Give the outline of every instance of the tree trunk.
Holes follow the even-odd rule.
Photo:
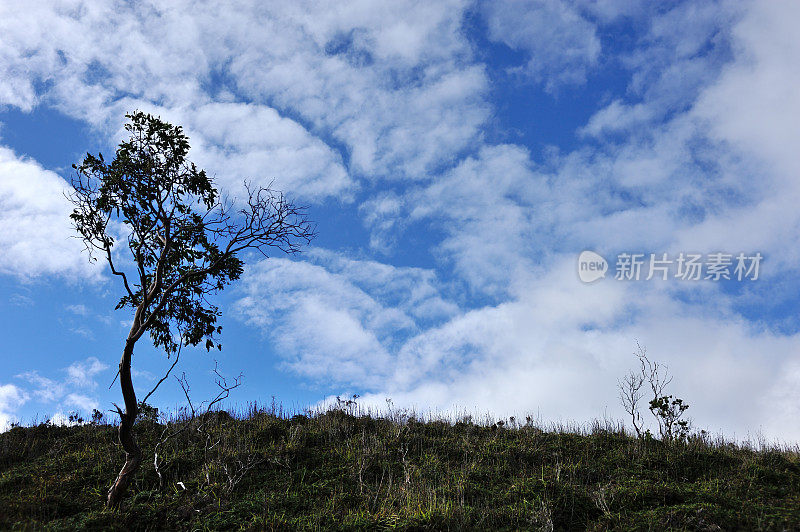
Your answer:
[[[107,507],[118,507],[142,461],[142,452],[136,441],[133,431],[134,423],[138,414],[138,406],[131,378],[131,360],[135,340],[128,337],[119,367],[119,378],[125,406],[125,411],[120,413],[119,441],[126,454],[126,461],[116,480],[109,490],[107,501]]]

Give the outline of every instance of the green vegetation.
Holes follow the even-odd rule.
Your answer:
[[[122,459],[114,426],[95,423],[69,427],[48,425],[16,427],[0,436],[0,528],[192,529],[197,530],[244,529],[558,529],[800,530],[800,458],[796,449],[751,449],[697,435],[671,442],[628,436],[620,427],[597,425],[584,430],[538,429],[530,419],[478,424],[467,418],[455,423],[420,419],[401,411],[380,419],[356,411],[351,402],[342,402],[338,407],[323,413],[289,416],[275,409],[252,408],[235,416],[222,411],[162,423],[152,411],[140,420],[137,429],[145,460],[120,510],[105,509],[104,502],[109,483]]]
[[[118,376],[125,410],[115,405],[120,420],[118,440],[125,452],[125,462],[108,494],[107,504],[112,507],[120,505],[144,458],[133,428],[140,413],[132,378],[132,360],[136,344],[147,332],[155,347],[174,357],[170,371],[177,363],[182,347],[204,343],[208,350],[222,347],[216,337],[223,329],[216,324],[221,311],[208,298],[240,278],[245,264],[239,256],[249,251],[294,253],[315,237],[313,225],[306,217],[305,210],[272,189],[243,184],[247,193],[240,201],[242,208],[237,211],[233,200],[221,199],[211,178],[187,159],[190,141],[181,128],[139,110],[125,115],[128,120],[124,127],[130,134],[129,140],[120,143],[111,162],[107,164],[102,154],[88,154],[79,165],[72,165],[76,172],[68,197],[74,208],[70,217],[92,261],[99,254],[125,289],[115,309],[132,309],[131,326],[121,350]],[[126,247],[130,253],[128,261],[119,257],[120,240],[123,254]],[[143,401],[167,378],[165,374]]]

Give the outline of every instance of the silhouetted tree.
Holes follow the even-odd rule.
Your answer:
[[[120,416],[119,441],[126,454],[125,464],[108,492],[107,505],[118,506],[143,458],[132,429],[139,412],[131,376],[131,360],[136,342],[148,332],[155,346],[165,349],[168,357],[178,351],[181,345],[196,345],[204,341],[207,349],[221,347],[214,336],[222,331],[216,324],[219,309],[206,298],[239,278],[243,271],[241,252],[253,248],[265,255],[270,248],[293,254],[314,237],[314,228],[306,217],[305,210],[269,188],[251,187],[246,182],[247,200],[239,202],[222,200],[207,174],[188,161],[189,142],[181,127],[169,124],[156,117],[138,111],[126,116],[130,139],[119,144],[112,162],[107,163],[101,155],[87,154],[79,165],[72,165],[76,172],[70,197],[74,207],[71,218],[94,261],[99,253],[108,263],[112,274],[120,279],[124,292],[116,308],[132,308],[132,325],[125,341],[118,372],[125,410],[115,405]],[[118,247],[127,249],[133,261],[120,261]]]

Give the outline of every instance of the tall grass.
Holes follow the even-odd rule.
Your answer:
[[[462,415],[452,418],[392,409],[379,415],[342,400],[330,408],[300,413],[284,411],[280,404],[246,406],[192,417],[185,410],[168,417],[140,421],[136,431],[147,458],[122,510],[115,512],[103,508],[104,493],[123,460],[114,426],[100,424],[65,427],[46,424],[15,428],[0,436],[0,527],[7,528],[258,529],[610,529],[800,529],[800,460],[797,449],[762,442],[738,444],[700,434],[675,442],[633,438],[619,422],[599,421],[586,425],[544,424],[534,418],[500,420]]]

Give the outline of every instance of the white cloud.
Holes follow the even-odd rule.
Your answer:
[[[329,196],[347,197],[355,186],[343,166],[341,157],[328,146],[294,121],[284,117],[270,107],[249,104],[227,103],[211,103],[186,111],[177,113],[176,123],[182,124],[193,142],[192,158],[198,165],[217,177],[220,186],[225,190],[238,191],[245,179],[265,187],[274,182],[274,187],[293,195],[299,194],[305,198],[319,200]]]
[[[0,247],[4,250],[0,257],[0,272],[28,280],[44,274],[61,275],[71,278],[96,279],[100,270],[91,266],[80,241],[76,238],[69,219],[72,207],[64,195],[70,186],[56,174],[44,169],[34,161],[18,157],[9,149],[0,146]]]
[[[4,81],[0,89],[1,102],[28,110],[43,102],[102,128],[116,129],[125,106],[138,101],[172,110],[196,108],[213,99],[224,102],[246,97],[256,105],[268,105],[302,120],[310,131],[346,148],[351,170],[366,175],[424,177],[423,172],[451,159],[477,137],[479,127],[489,115],[483,99],[487,83],[482,67],[469,63],[470,47],[461,31],[459,15],[469,4],[457,1],[421,5],[413,2],[395,2],[388,6],[371,2],[267,5],[260,2],[240,2],[234,10],[225,4],[185,2],[165,6],[121,5],[110,2],[79,2],[70,10],[51,3],[22,8],[5,4],[0,15],[0,30],[5,36],[0,53]],[[319,164],[330,164],[327,149],[304,142],[301,148],[314,150],[310,166],[313,193],[327,193],[344,179],[339,171],[329,173],[327,183],[320,182]],[[258,159],[265,149],[281,159],[267,131],[255,135],[261,142],[233,160]],[[278,128],[297,129],[284,118],[281,122],[265,111],[260,115]],[[280,145],[281,151],[298,149],[290,142]]]
[[[65,396],[63,403],[65,407],[74,408],[85,414],[90,414],[93,410],[98,409],[99,404],[96,398],[88,396],[84,394],[70,393]]]
[[[80,316],[84,316],[84,317],[89,315],[89,309],[85,305],[81,304],[72,304],[64,306],[66,310],[71,313]]]
[[[87,327],[83,326],[76,327],[70,328],[71,332],[89,340],[94,340],[95,336],[93,331]]]
[[[372,230],[372,246],[391,256],[404,231],[428,230],[444,235],[435,247],[438,270],[398,267],[318,249],[304,262],[272,259],[249,270],[239,308],[246,320],[268,332],[289,369],[309,377],[392,396],[396,401],[440,408],[464,407],[519,414],[528,408],[550,418],[589,419],[616,405],[615,380],[630,366],[633,338],[639,338],[676,373],[676,391],[689,401],[697,421],[739,433],[749,428],[795,437],[781,422],[793,409],[777,410],[774,402],[795,400],[797,337],[756,328],[735,312],[744,299],[768,301],[760,285],[738,299],[709,284],[681,288],[606,283],[588,287],[576,283],[573,255],[588,246],[599,251],[743,250],[769,252],[770,276],[792,273],[797,265],[798,135],[793,119],[800,112],[797,38],[794,33],[795,4],[684,3],[653,14],[643,2],[500,2],[485,5],[489,38],[524,53],[523,71],[552,92],[584,82],[605,60],[599,37],[603,25],[633,15],[644,32],[616,66],[628,69],[632,78],[624,94],[612,94],[580,131],[592,141],[574,152],[533,154],[521,146],[485,144],[481,132],[491,115],[489,78],[474,56],[461,24],[468,2],[382,4],[366,1],[274,4],[240,1],[233,10],[226,4],[182,2],[165,6],[87,2],[0,6],[0,103],[27,110],[43,104],[92,123],[102,134],[119,133],[122,111],[140,106],[186,125],[199,161],[220,177],[229,192],[241,177],[276,178],[276,185],[315,200],[370,194],[358,210]],[[0,152],[0,246],[0,271],[21,277],[64,272],[87,277],[83,256],[59,245],[68,228],[59,177],[5,149]],[[35,385],[34,398],[88,404],[90,399],[32,371],[24,377]],[[68,374],[71,385],[91,389],[93,365],[88,361]],[[25,185],[14,175],[41,186],[42,195]],[[40,213],[35,224],[21,214]]]
[[[800,439],[800,434],[784,422],[796,409],[798,334],[785,335],[742,318],[737,309],[770,287],[752,285],[744,296],[728,295],[716,284],[676,285],[604,283],[588,287],[577,282],[573,266],[577,252],[587,247],[604,251],[766,251],[783,259],[769,264],[773,274],[793,269],[796,235],[792,232],[796,215],[788,206],[796,203],[794,135],[788,131],[796,98],[779,87],[777,98],[759,80],[782,87],[793,87],[796,65],[790,61],[797,40],[788,28],[788,14],[775,8],[752,7],[733,33],[734,62],[724,67],[729,26],[742,16],[737,7],[685,4],[654,21],[647,34],[645,51],[627,58],[633,72],[629,99],[613,100],[582,129],[601,143],[567,154],[551,153],[543,164],[534,164],[526,150],[515,146],[485,146],[431,183],[399,194],[387,193],[362,206],[365,217],[379,226],[374,237],[379,248],[411,224],[432,223],[445,232],[438,256],[474,293],[494,296],[497,301],[469,308],[440,323],[412,329],[405,335],[380,337],[377,364],[362,356],[362,372],[336,373],[341,387],[371,390],[364,400],[379,406],[388,395],[399,405],[444,410],[462,409],[519,415],[533,411],[548,419],[588,421],[606,412],[622,418],[614,382],[636,363],[631,353],[637,338],[647,345],[653,357],[668,364],[675,375],[673,392],[689,401],[697,426],[743,438],[760,430],[769,437]],[[364,291],[353,282],[339,283],[334,300],[347,301]],[[342,330],[368,330],[373,311],[362,319],[357,311],[346,313],[354,321]],[[317,322],[308,322],[300,334],[306,338],[317,334]],[[335,324],[346,305],[330,306]],[[299,291],[301,299],[319,290],[309,285]],[[335,367],[336,351],[325,357],[327,367]],[[737,111],[751,99],[753,115]],[[322,339],[331,333],[327,325],[320,325]],[[291,368],[303,375],[309,370],[299,364]],[[292,301],[292,288],[280,296]],[[675,29],[687,27],[685,38]],[[407,214],[412,221],[396,221]]]
[[[580,6],[584,10],[604,23],[609,23],[617,21],[621,18],[629,18],[640,20],[647,12],[647,7],[653,7],[654,5],[646,0],[580,0],[575,3]]]
[[[470,290],[491,295],[502,295],[522,275],[534,268],[532,253],[535,245],[536,214],[534,206],[538,189],[546,185],[541,176],[533,172],[527,151],[517,146],[502,145],[482,148],[476,156],[467,158],[428,187],[409,194],[406,200],[410,218],[420,220],[448,220],[444,226],[447,236],[439,247],[440,254],[453,264],[455,272],[465,279]]]
[[[90,357],[83,361],[78,361],[74,362],[66,369],[67,375],[66,383],[77,387],[93,389],[96,388],[97,384],[94,377],[108,368],[108,366],[100,361],[95,357]]]
[[[193,157],[221,180],[224,189],[236,195],[243,177],[275,186],[314,202],[332,196],[348,199],[360,186],[356,178],[429,179],[429,171],[447,165],[479,139],[479,129],[490,113],[485,101],[488,81],[481,66],[470,61],[471,49],[461,30],[459,13],[470,5],[461,1],[421,5],[413,2],[384,5],[368,2],[289,5],[242,1],[235,9],[215,3],[178,2],[165,6],[78,1],[21,7],[7,3],[0,7],[0,79],[0,105],[13,105],[27,111],[45,105],[93,125],[102,134],[120,137],[123,112],[138,108],[156,112],[185,125],[194,143]],[[80,278],[81,255],[64,251],[41,263],[37,250],[20,244],[0,264],[1,269],[18,275],[58,272]],[[62,200],[47,195],[48,237],[36,245],[48,248],[70,230],[55,224],[67,210]],[[15,195],[31,194],[22,181],[14,181]],[[25,235],[7,234],[35,244],[29,229]],[[10,152],[2,152],[6,166],[16,159]],[[36,203],[19,207],[29,211]]]
[[[230,70],[240,89],[256,101],[267,95],[281,108],[289,108],[314,125],[316,129],[349,146],[351,169],[360,174],[425,178],[427,171],[449,161],[478,136],[478,128],[487,117],[488,110],[483,100],[487,81],[482,68],[465,61],[470,55],[469,47],[461,32],[459,14],[467,4],[455,1],[423,4],[356,2],[347,4],[323,2],[314,6],[290,7],[274,11],[253,25],[246,12],[226,13],[227,23],[238,30],[229,38],[243,51],[231,60]]]
[[[796,207],[800,194],[797,178],[800,166],[796,148],[800,139],[793,117],[800,113],[800,96],[790,88],[800,82],[800,67],[795,59],[800,50],[800,44],[789,22],[797,14],[798,6],[791,1],[751,5],[746,17],[733,29],[735,61],[726,66],[718,80],[701,94],[692,112],[707,128],[711,138],[728,146],[743,158],[748,157],[756,159],[742,179],[756,202],[709,219],[695,229],[695,235],[682,235],[683,239],[700,241],[721,240],[730,245],[735,243],[772,252],[770,260],[774,269],[795,269],[800,253],[795,245],[788,245],[797,239],[795,228],[800,221]]]
[[[69,419],[74,414],[72,413],[67,414],[60,411],[55,413],[50,417],[49,421],[52,425],[59,426],[75,426],[79,424],[78,419]]]
[[[19,420],[15,415],[16,410],[29,400],[28,394],[23,390],[12,384],[0,385],[0,432],[4,432],[9,429],[11,423]]]
[[[649,137],[651,127],[660,125],[671,113],[687,111],[703,89],[715,81],[730,55],[730,29],[741,16],[743,3],[707,1],[677,3],[661,13],[652,5],[646,19],[638,8],[633,8],[632,13],[647,30],[638,37],[635,48],[610,59],[629,72],[631,77],[625,95],[604,105],[578,133],[598,137],[625,134],[635,138]],[[587,4],[584,8],[593,12],[598,5]]]
[[[369,320],[386,308],[373,309],[365,316],[351,303],[364,293],[320,271],[316,277],[302,266],[296,276],[307,281],[307,287],[290,299],[298,306],[286,316],[275,316],[261,297],[285,300],[289,294],[275,287],[296,283],[286,269],[275,270],[276,277],[268,280],[263,272],[252,279],[250,296],[241,303],[250,322],[274,333],[293,372],[316,379],[325,379],[339,390],[366,390],[362,403],[381,408],[388,396],[398,408],[409,407],[420,411],[469,412],[522,417],[528,414],[548,420],[587,422],[603,414],[622,419],[624,414],[618,404],[616,381],[637,364],[633,354],[636,338],[644,343],[653,359],[667,363],[675,379],[669,392],[688,401],[696,427],[742,439],[757,432],[790,440],[800,437],[784,420],[795,404],[776,402],[795,395],[798,373],[792,360],[800,350],[800,335],[783,336],[755,327],[736,315],[726,297],[706,309],[677,301],[663,285],[605,282],[589,286],[578,282],[572,255],[555,259],[547,274],[521,288],[519,299],[466,312],[438,325],[390,339],[370,333]],[[375,300],[367,300],[362,307],[374,306]]]
[[[713,134],[719,139],[731,143],[741,150],[755,152],[772,166],[773,171],[784,179],[786,184],[794,179],[800,167],[800,160],[797,156],[796,149],[800,134],[793,119],[800,111],[800,96],[792,89],[800,80],[800,66],[795,59],[800,51],[800,42],[793,30],[792,20],[800,14],[800,5],[790,1],[778,1],[762,4],[752,4],[746,16],[733,30],[736,59],[725,67],[719,79],[702,94],[694,112],[707,120]]]
[[[113,104],[119,118],[134,108],[158,116],[174,124],[182,126],[191,146],[188,158],[208,173],[219,190],[232,196],[242,193],[244,180],[256,185],[272,187],[293,196],[301,196],[306,201],[319,201],[334,196],[346,202],[357,188],[357,184],[348,174],[338,153],[295,121],[283,116],[273,108],[264,105],[230,102],[209,102],[207,96],[179,106],[167,107],[141,99],[128,98]],[[130,135],[122,126],[122,121],[115,120],[113,136],[120,141]]]
[[[34,301],[31,297],[21,294],[14,294],[9,297],[8,301],[12,304],[19,307],[31,307],[35,305]]]
[[[317,264],[272,258],[250,267],[243,281],[246,296],[237,303],[238,310],[247,322],[264,330],[276,342],[280,351],[289,354],[284,360],[285,367],[314,379],[341,382],[358,382],[377,386],[391,370],[391,352],[402,337],[418,330],[420,324],[440,322],[458,311],[457,305],[440,297],[440,288],[433,272],[417,268],[398,268],[372,261],[357,261],[323,250],[313,250],[309,258]]]
[[[615,100],[593,115],[587,125],[580,130],[580,134],[598,137],[610,133],[628,132],[635,127],[640,126],[653,118],[653,111],[651,107],[642,104],[626,105],[619,100]]]
[[[323,269],[306,263],[295,263],[286,259],[273,259],[251,268],[243,283],[248,296],[238,301],[238,309],[249,322],[267,331],[287,353],[291,353],[287,366],[316,378],[352,378],[367,379],[371,371],[380,368],[382,362],[386,362],[385,352],[370,326],[361,322],[384,323],[400,325],[392,314],[380,316],[380,306],[365,294],[357,290],[346,291],[347,286],[345,282],[330,275]],[[376,362],[375,366],[365,364],[372,356]],[[328,350],[328,346],[337,354],[334,358]]]
[[[736,2],[714,1],[677,3],[668,10],[652,13],[647,23],[647,30],[636,47],[623,61],[624,65],[631,70],[631,79],[628,89],[629,95],[640,97],[647,102],[657,104],[653,111],[665,116],[669,111],[685,111],[703,87],[716,79],[722,66],[730,59],[730,29],[740,17],[744,4]]]
[[[504,0],[485,3],[485,8],[490,40],[501,42],[514,49],[525,51],[528,63],[521,69],[538,82],[542,82],[548,92],[554,92],[562,85],[584,84],[588,73],[597,63],[602,49],[595,25],[583,17],[578,9],[570,3],[559,0]]]
[[[403,210],[403,200],[396,193],[382,192],[376,196],[361,203],[359,210],[362,217],[364,226],[370,230],[370,248],[386,253],[389,253],[397,242],[395,230],[402,220],[401,214]]]
[[[84,413],[89,412],[99,404],[97,398],[86,393],[97,388],[96,377],[109,367],[95,357],[88,357],[87,359],[76,361],[62,370],[65,374],[64,379],[53,379],[41,376],[35,369],[15,376],[33,386],[29,393],[39,402],[57,404],[59,409],[66,408],[75,408],[82,409]]]
[[[585,149],[556,158],[553,172],[559,187],[546,190],[543,197],[550,197],[557,207],[557,230],[568,243],[579,241],[605,249],[644,248],[660,251],[695,250],[759,251],[768,253],[768,276],[794,271],[798,256],[797,247],[785,244],[795,240],[796,203],[800,192],[794,177],[800,166],[792,148],[798,139],[788,118],[800,104],[796,95],[783,89],[800,79],[792,51],[799,45],[785,22],[795,8],[793,4],[750,5],[745,11],[740,4],[685,3],[653,19],[641,46],[626,60],[633,73],[627,99],[616,99],[596,113],[581,131],[602,141],[600,149]],[[585,198],[594,197],[589,206]]]
[[[28,382],[35,387],[32,393],[37,400],[43,402],[52,402],[57,400],[65,394],[65,388],[63,383],[42,376],[35,370],[31,370],[15,376],[18,378]]]
[[[398,267],[366,259],[356,260],[348,258],[341,254],[320,248],[312,248],[306,255],[309,261],[325,267],[327,271],[358,287],[383,304],[392,306],[401,310],[413,319],[419,321],[435,321],[448,318],[459,313],[459,308],[455,303],[447,299],[445,294],[447,287],[438,279],[435,270],[412,267]]]

